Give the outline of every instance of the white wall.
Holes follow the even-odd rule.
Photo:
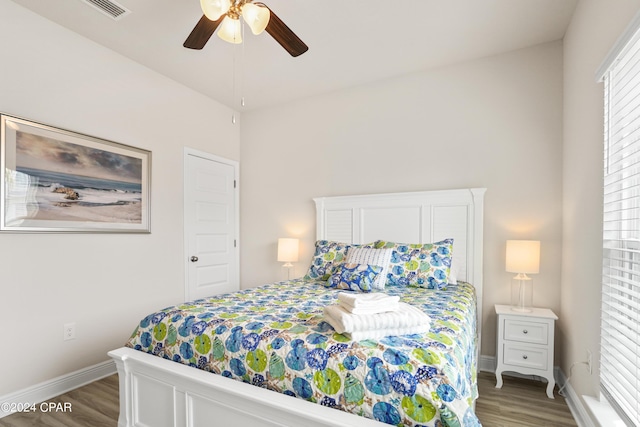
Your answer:
[[[482,354],[495,355],[495,324],[494,303],[510,303],[510,275],[504,271],[505,241],[509,239],[539,239],[542,243],[541,273],[535,279],[535,304],[560,310],[562,118],[562,43],[554,42],[509,53],[368,85],[309,99],[286,106],[243,114],[241,142],[241,215],[243,286],[250,287],[286,277],[276,259],[277,237],[301,237],[301,258],[296,267],[296,275],[303,275],[309,264],[315,238],[315,222],[313,197],[352,194],[426,190],[443,188],[486,187],[485,214],[484,324]]]
[[[230,122],[232,111],[211,100],[52,23],[7,0],[0,0],[0,38],[3,42],[0,63],[0,111],[47,124],[150,150],[152,154],[152,233],[139,235],[59,234],[21,234],[1,233],[0,238],[0,323],[2,327],[2,344],[0,348],[0,396],[66,373],[106,360],[106,352],[123,345],[141,317],[158,308],[181,301],[184,295],[182,212],[182,175],[183,147],[187,146],[235,160],[239,160],[239,129]],[[77,338],[72,341],[62,341],[63,324],[67,322],[77,322]]]
[[[614,43],[640,8],[640,0],[581,0],[576,10],[564,41],[564,136],[563,159],[563,221],[562,312],[560,333],[564,349],[561,368],[568,374],[573,363],[585,360],[587,349],[593,353],[595,362],[592,376],[581,364],[574,369],[571,382],[578,395],[597,395],[599,384],[598,358],[600,339],[600,318],[602,254],[603,112],[603,84],[595,81],[595,73]]]

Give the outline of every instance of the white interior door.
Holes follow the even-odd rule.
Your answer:
[[[238,225],[237,163],[191,149],[185,149],[185,220],[186,290],[185,295],[187,300],[192,300],[239,289]]]

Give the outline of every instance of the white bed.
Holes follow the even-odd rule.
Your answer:
[[[150,427],[224,425],[249,426],[378,426],[387,425],[370,419],[335,410],[200,370],[125,347],[109,352],[116,363],[120,382],[120,409],[119,426],[146,426]],[[433,242],[445,238],[454,238],[454,264],[458,270],[456,279],[472,283],[476,288],[478,315],[478,350],[480,345],[482,310],[483,201],[485,189],[458,189],[452,190],[315,198],[317,217],[317,239],[341,241],[347,243],[366,243],[381,239],[392,241],[419,243]]]

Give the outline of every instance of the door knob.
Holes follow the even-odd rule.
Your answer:
[[[198,261],[198,257],[196,256],[191,256],[190,260],[192,261],[190,262],[196,262]]]

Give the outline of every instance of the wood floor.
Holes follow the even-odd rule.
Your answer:
[[[495,389],[495,376],[491,373],[481,372],[479,376],[479,387],[480,397],[476,404],[476,413],[484,427],[538,427],[547,426],[560,427],[577,426],[563,398],[555,393],[555,399],[547,399],[545,391],[546,383],[504,376],[504,384],[502,389]],[[46,401],[48,402],[71,403],[71,412],[49,412],[19,413],[0,419],[0,427],[116,427],[119,408],[117,375],[114,375]]]
[[[554,390],[554,399],[549,399],[546,394],[546,382],[503,376],[504,383],[501,389],[495,389],[496,382],[494,373],[482,372],[478,375],[479,398],[476,402],[476,413],[484,427],[540,427],[544,426],[553,427],[577,427],[564,398],[557,393],[558,387]]]
[[[47,402],[71,403],[71,412],[48,412],[44,413],[40,411],[16,413],[0,419],[0,426],[7,427],[116,427],[119,413],[119,387],[117,375],[112,375],[49,400]],[[38,410],[39,405],[35,405]]]

